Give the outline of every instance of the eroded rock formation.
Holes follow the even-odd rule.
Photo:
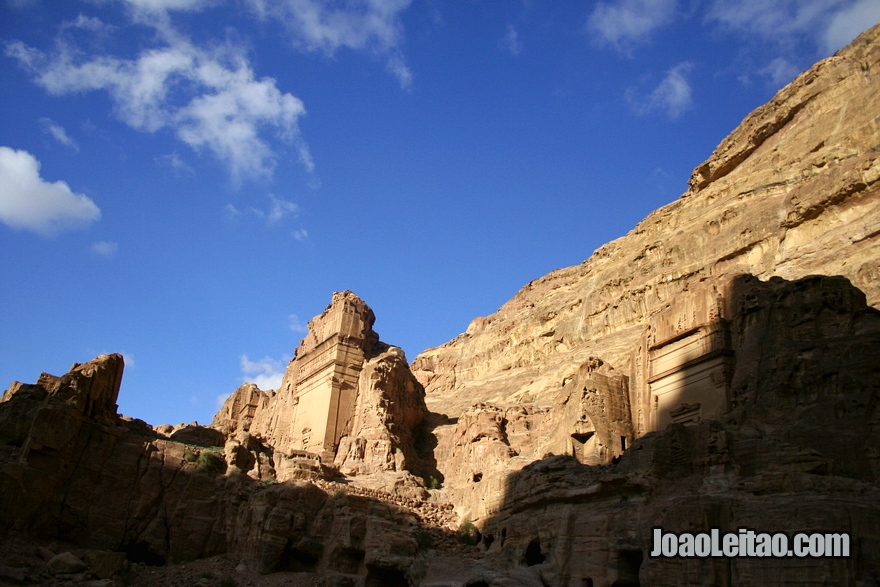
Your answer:
[[[738,403],[733,373],[735,341],[730,340],[731,285],[739,275],[795,280],[814,274],[843,276],[864,293],[870,306],[880,307],[880,89],[876,73],[880,68],[879,28],[874,27],[848,47],[799,76],[766,105],[751,113],[694,173],[689,190],[676,201],[652,213],[625,236],[603,246],[579,266],[560,269],[529,283],[493,315],[475,319],[464,334],[415,358],[412,371],[425,386],[429,411],[451,421],[478,403],[504,413],[514,407],[528,413],[536,427],[504,466],[499,462],[495,469],[511,474],[546,453],[592,454],[597,462],[619,455],[623,443],[670,424],[719,419]],[[560,393],[571,407],[593,396],[571,397],[580,368],[596,358],[615,372],[627,404],[601,409],[584,420],[576,413],[560,415]],[[460,442],[460,429],[451,423],[434,427],[439,467],[452,491],[463,491],[470,481],[467,462],[473,457],[456,449]],[[599,428],[616,431],[599,442]],[[462,514],[482,516],[472,507],[461,507]],[[566,430],[554,440],[550,425]],[[629,410],[630,422],[619,420],[621,410]]]
[[[116,415],[115,403],[124,366],[121,355],[103,355],[88,363],[76,365],[63,378],[43,374],[35,385],[13,384],[0,401],[0,536],[16,535],[75,544],[96,552],[77,571],[61,563],[79,558],[68,552],[41,570],[0,573],[0,582],[11,576],[18,583],[47,585],[53,576],[66,576],[88,570],[97,577],[112,552],[123,553],[130,562],[160,565],[231,553],[245,561],[247,567],[263,573],[283,570],[399,577],[416,584],[424,570],[414,533],[413,515],[394,494],[382,501],[363,491],[348,494],[343,485],[330,485],[311,475],[309,481],[259,481],[242,473],[258,468],[267,448],[245,431],[234,432],[225,443],[216,441],[219,431],[190,425],[166,437],[140,421]]]

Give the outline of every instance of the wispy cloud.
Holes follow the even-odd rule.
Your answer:
[[[216,0],[124,0],[125,4],[135,9],[150,12],[164,12],[177,10],[184,11],[198,11],[211,4],[215,4]]]
[[[181,141],[197,151],[207,151],[228,165],[232,177],[237,181],[244,177],[271,175],[276,157],[264,134],[265,130],[274,131],[275,136],[297,145],[302,162],[310,172],[313,164],[298,129],[297,119],[305,113],[303,103],[292,94],[280,92],[273,78],[257,78],[246,57],[244,49],[228,44],[209,50],[198,48],[176,33],[166,24],[157,29],[166,41],[165,45],[142,51],[134,60],[105,56],[84,58],[77,50],[59,39],[55,53],[47,54],[18,42],[7,44],[5,52],[33,74],[35,82],[54,96],[104,89],[111,95],[117,116],[132,128],[148,133],[170,128]],[[158,7],[176,4],[172,2],[155,2]]]
[[[523,46],[517,30],[512,24],[508,24],[506,32],[502,40],[502,46],[514,56],[518,55],[522,52]]]
[[[757,38],[779,46],[790,47],[806,38],[817,47],[818,51],[823,57],[846,45],[860,33],[880,20],[880,4],[875,0],[778,0],[770,3],[760,0],[713,0],[706,14],[706,21],[719,24],[732,32]]]
[[[88,17],[80,13],[75,20],[63,22],[61,26],[62,30],[67,29],[78,29],[86,31],[94,35],[106,35],[116,30],[117,27],[106,23],[99,19],[94,17]]]
[[[95,253],[105,257],[111,257],[115,255],[118,250],[118,243],[111,241],[100,241],[92,244],[90,248]]]
[[[289,215],[296,216],[299,210],[299,206],[293,202],[277,197],[272,194],[268,194],[269,203],[266,208],[260,208],[252,206],[248,208],[248,211],[255,216],[264,219],[270,225],[278,224],[282,220]],[[228,217],[232,218],[240,216],[241,212],[231,203],[225,206],[224,210]]]
[[[64,181],[47,182],[40,175],[40,162],[27,151],[0,147],[0,221],[12,228],[29,230],[48,237],[53,236],[63,231],[84,228],[101,218],[101,212],[97,205],[85,195],[74,193]]]
[[[275,224],[289,214],[296,214],[300,208],[295,203],[276,197],[270,194],[269,196],[271,203],[267,216],[267,220],[269,224]]]
[[[290,329],[294,332],[303,334],[307,333],[308,330],[306,325],[302,323],[297,314],[290,314],[288,317],[289,325]]]
[[[880,21],[880,3],[876,0],[858,0],[831,16],[823,33],[821,39],[824,51],[829,54],[844,47],[868,27]]]
[[[587,22],[587,28],[597,43],[613,47],[624,53],[630,52],[634,46],[647,40],[652,32],[672,22],[677,8],[677,0],[622,0],[618,2],[598,2]]]
[[[240,356],[241,364],[241,369],[244,376],[242,382],[254,382],[261,390],[277,389],[281,384],[286,367],[289,358],[274,359],[268,356],[254,361],[251,361],[246,354]]]
[[[41,118],[39,122],[40,126],[44,133],[48,134],[53,137],[56,141],[77,151],[79,151],[79,147],[76,141],[68,135],[64,128],[49,118]]]
[[[773,87],[781,87],[794,79],[801,71],[799,67],[782,57],[777,57],[764,67],[757,72],[766,79]]]
[[[371,0],[367,2],[328,2],[324,0],[247,0],[251,7],[263,18],[271,17],[281,20],[292,34],[293,42],[304,49],[312,51],[317,50],[331,54],[341,47],[353,49],[376,48],[382,50],[388,50],[398,45],[402,35],[402,27],[399,16],[410,4],[412,0]]]
[[[177,175],[195,175],[195,170],[183,160],[183,159],[177,152],[173,152],[155,158],[156,163],[169,168]]]
[[[241,211],[237,207],[230,203],[227,203],[223,208],[224,214],[227,218],[231,220],[237,218],[241,215]]]
[[[319,51],[332,56],[340,47],[355,50],[368,50],[378,55],[386,55],[386,69],[395,76],[403,89],[408,89],[412,82],[413,74],[398,49],[403,36],[403,28],[399,15],[410,6],[412,0],[370,0],[366,2],[329,2],[322,0],[246,0],[253,11],[262,18],[280,21],[286,27],[295,46],[306,51]]]
[[[686,76],[694,66],[689,62],[682,62],[666,72],[664,79],[647,95],[639,95],[638,90],[632,89],[627,91],[626,97],[637,114],[644,115],[656,111],[663,111],[671,119],[676,119],[692,106],[692,90]]]
[[[401,89],[408,90],[412,86],[413,76],[411,69],[406,64],[403,58],[400,54],[395,53],[388,58],[386,65],[387,70],[398,79]]]

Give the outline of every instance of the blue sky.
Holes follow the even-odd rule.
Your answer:
[[[801,71],[843,46],[880,19],[878,0],[628,0],[597,2],[357,0],[0,0],[0,383],[35,380],[41,371],[58,374],[103,352],[123,352],[127,361],[119,410],[152,423],[209,422],[222,398],[247,379],[270,388],[278,379],[311,318],[328,304],[333,291],[353,289],[375,310],[381,339],[404,348],[408,358],[461,334],[474,317],[494,312],[522,286],[554,269],[579,263],[605,242],[627,233],[648,212],[680,196],[692,171],[737,124]]]

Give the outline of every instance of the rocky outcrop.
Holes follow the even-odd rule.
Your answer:
[[[423,388],[411,373],[403,351],[395,346],[390,348],[364,363],[358,382],[357,399],[351,414],[344,426],[334,464],[345,475],[369,474],[385,471],[411,471],[417,469],[418,458],[415,443],[415,434],[426,414]]]
[[[880,32],[876,27],[863,34],[853,44],[799,76],[767,105],[753,112],[695,173],[690,189],[676,201],[652,213],[625,236],[603,246],[579,266],[556,270],[528,284],[495,314],[475,319],[466,332],[449,343],[422,353],[413,362],[413,371],[426,389],[430,411],[452,415],[464,412],[473,402],[522,403],[533,398],[548,407],[569,367],[596,355],[629,377],[632,352],[650,317],[700,284],[722,282],[737,274],[752,274],[765,280],[776,275],[791,280],[812,274],[843,275],[866,294],[870,306],[880,306],[880,183],[880,141],[876,117],[880,107],[877,72],[880,68]]]
[[[877,125],[880,95],[876,71],[880,70],[880,28],[874,27],[841,52],[805,72],[745,120],[694,173],[689,190],[676,201],[650,214],[627,235],[603,246],[579,266],[557,270],[528,284],[493,315],[475,319],[462,336],[416,356],[411,369],[425,387],[429,410],[452,421],[478,404],[490,404],[502,412],[517,405],[533,414],[548,410],[556,415],[530,432],[543,452],[595,452],[597,463],[619,455],[624,442],[672,423],[721,417],[737,401],[731,376],[734,359],[729,338],[731,287],[738,275],[795,280],[812,274],[841,275],[866,294],[869,306],[880,307],[880,132]],[[453,455],[460,440],[454,424],[441,424],[433,429],[440,472],[454,484],[462,465]],[[585,390],[603,386],[574,383],[578,366],[589,364],[595,356],[615,372],[615,392],[583,395]],[[608,431],[601,450],[576,446],[577,438],[596,430],[593,442],[598,448],[600,422]],[[582,425],[559,412],[584,401]],[[619,405],[599,407],[599,397],[616,398]],[[519,470],[521,461],[510,457],[507,474]],[[565,428],[552,443],[551,425]],[[630,421],[619,418],[628,408]]]
[[[309,322],[309,330],[289,365],[279,390],[265,393],[252,383],[243,384],[226,401],[213,420],[212,427],[232,437],[247,436],[252,459],[280,480],[311,477],[312,472],[324,477],[323,465],[334,465],[346,475],[367,475],[384,471],[415,471],[419,466],[415,442],[416,432],[427,412],[424,401],[424,389],[411,373],[402,349],[382,343],[372,327],[376,319],[371,309],[351,291],[333,294],[331,303],[324,312]]]
[[[288,366],[280,387],[266,402],[255,410],[250,430],[280,452],[303,451],[318,455],[328,462],[333,461],[338,443],[356,398],[359,376],[365,360],[386,348],[372,328],[376,318],[370,308],[357,296],[350,291],[334,293],[331,303],[322,314],[312,319],[308,325],[308,333],[296,350],[295,355]]]
[[[274,479],[258,480],[268,463],[248,459],[254,454],[265,459],[265,447],[245,431],[218,443],[218,430],[187,426],[165,438],[141,422],[106,414],[116,399],[122,374],[122,357],[112,354],[75,367],[61,378],[43,374],[36,385],[13,384],[0,403],[0,539],[11,534],[47,541],[65,541],[88,549],[84,560],[68,552],[53,556],[42,573],[73,574],[88,569],[95,577],[120,571],[119,555],[134,563],[160,565],[232,553],[256,571],[301,570],[380,577],[393,576],[416,584],[424,571],[414,534],[416,527],[409,509],[389,504],[370,496],[349,496],[342,485],[308,482],[277,483]],[[399,362],[406,366],[401,354],[376,360],[375,370]],[[12,568],[10,576],[35,576]],[[409,424],[404,415],[400,427]]]
[[[515,579],[523,584],[668,585],[672,576],[679,585],[854,584],[874,580],[880,568],[880,490],[876,449],[880,434],[876,389],[880,388],[880,312],[866,305],[864,295],[841,277],[813,277],[793,282],[777,278],[764,282],[752,277],[737,278],[731,297],[731,332],[737,363],[732,377],[735,405],[722,419],[673,425],[635,440],[616,464],[585,466],[574,456],[553,456],[533,462],[506,478],[498,512],[486,518],[481,528],[488,551],[483,567],[474,567],[471,578],[493,584]],[[656,526],[670,532],[752,529],[763,531],[851,533],[854,555],[846,559],[751,559],[747,558],[671,559],[652,557],[652,530]]]

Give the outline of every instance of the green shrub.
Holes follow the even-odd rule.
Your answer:
[[[225,471],[226,467],[226,463],[222,456],[215,452],[211,451],[202,451],[198,456],[197,463],[199,470],[204,473],[221,473]]]
[[[186,462],[192,463],[198,461],[198,454],[189,448],[188,448],[184,450],[183,457]]]
[[[481,534],[474,524],[469,520],[466,519],[459,527],[456,532],[456,539],[461,543],[471,545],[476,545],[481,539]]]
[[[432,476],[429,476],[425,479],[426,485],[429,489],[435,490],[440,489],[441,485],[440,481],[436,477]]]

